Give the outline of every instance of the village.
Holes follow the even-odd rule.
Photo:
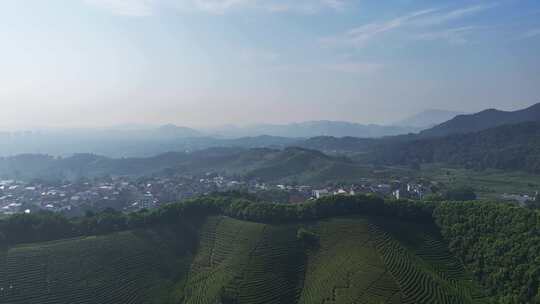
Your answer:
[[[297,203],[332,195],[353,195],[363,193],[373,193],[382,197],[422,199],[426,195],[432,193],[432,186],[424,184],[411,182],[401,182],[397,180],[381,183],[367,179],[350,184],[308,185],[267,183],[254,179],[233,178],[210,172],[199,176],[149,177],[121,177],[78,180],[74,182],[52,182],[40,181],[28,182],[13,180],[0,180],[0,214],[5,215],[20,213],[28,213],[44,210],[63,213],[74,216],[83,214],[87,211],[97,211],[109,208],[126,212],[155,208],[165,204],[175,202],[197,196],[218,192],[238,190],[251,193],[266,201],[277,203]]]
[[[367,179],[361,179],[357,183],[314,185],[300,185],[296,183],[267,183],[259,180],[225,176],[211,172],[199,176],[177,175],[170,177],[113,177],[80,180],[73,182],[50,182],[42,181],[26,182],[14,180],[0,180],[0,215],[7,215],[36,212],[42,210],[62,213],[69,216],[79,216],[88,211],[98,211],[110,208],[125,212],[156,208],[162,205],[216,192],[235,191],[242,191],[250,193],[265,201],[276,203],[288,203],[293,204],[334,195],[374,194],[380,197],[398,199],[422,199],[441,190],[436,182],[421,180],[399,180],[395,179],[386,181]],[[530,196],[517,194],[505,195],[501,198],[522,204]]]

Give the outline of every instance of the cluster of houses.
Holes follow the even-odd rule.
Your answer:
[[[55,212],[62,212],[69,213],[77,211],[75,210],[91,209],[96,206],[117,206],[123,192],[134,190],[130,184],[125,182],[116,183],[100,181],[91,181],[72,183],[63,183],[59,184],[44,182],[36,182],[28,183],[20,181],[10,180],[2,180],[0,183],[0,214],[7,215],[24,212],[28,213],[39,210],[47,210]]]
[[[28,183],[14,180],[0,180],[0,215],[47,210],[77,215],[89,210],[95,211],[110,208],[127,212],[155,208],[168,203],[180,201],[192,197],[222,191],[240,190],[249,192],[269,201],[281,203],[297,203],[334,195],[353,195],[370,193],[383,197],[391,197],[397,199],[422,199],[436,191],[437,185],[432,182],[409,180],[405,181],[395,180],[384,182],[366,179],[346,185],[308,185],[268,183],[253,179],[225,176],[210,172],[198,176],[182,175],[163,177],[146,177],[130,178],[126,177],[106,178],[54,184],[39,182]],[[536,200],[536,196],[505,194],[500,198],[510,201],[515,201],[522,205],[532,200]]]
[[[502,194],[501,197],[502,200],[507,201],[515,202],[521,206],[525,206],[530,202],[536,202],[539,197],[538,192],[537,190],[535,194],[535,195],[532,196],[527,194]]]
[[[370,193],[378,195],[382,197],[391,197],[397,199],[422,199],[427,195],[432,193],[432,189],[429,185],[425,185],[417,183],[402,183],[398,181],[394,181],[390,184],[380,183],[366,183],[349,185],[348,187],[332,187],[314,190],[312,192],[312,198],[317,199],[328,196],[337,195],[355,195],[360,193],[365,194]]]
[[[100,210],[108,207],[127,212],[158,207],[163,204],[177,201],[199,195],[222,191],[238,190],[247,191],[252,193],[279,192],[287,194],[276,201],[283,203],[297,203],[312,199],[316,199],[331,195],[354,195],[358,193],[374,193],[385,197],[392,196],[396,198],[421,198],[430,191],[428,187],[417,184],[393,182],[388,184],[380,183],[371,183],[366,180],[357,184],[334,186],[293,185],[264,183],[257,180],[241,179],[228,177],[213,173],[207,173],[200,176],[150,177],[136,179],[128,178],[109,178],[51,184],[45,182],[35,183],[29,183],[12,180],[0,180],[0,214],[7,215],[17,213],[41,210],[79,214],[87,210]]]
[[[384,197],[392,196],[396,198],[421,198],[429,192],[429,188],[420,184],[393,182],[388,184],[363,181],[357,184],[324,186],[275,184],[264,183],[254,179],[244,179],[228,177],[213,173],[207,173],[200,176],[151,177],[137,178],[107,178],[60,183],[34,182],[30,183],[13,180],[0,180],[0,214],[8,215],[18,213],[42,210],[70,213],[74,215],[81,214],[87,210],[98,210],[106,208],[112,208],[128,212],[143,209],[151,209],[167,203],[179,201],[187,198],[219,191],[241,190],[257,194],[262,194],[270,192],[277,192],[285,195],[271,196],[269,200],[282,203],[297,203],[312,199],[316,199],[331,195],[354,195],[360,193],[374,193]]]
[[[42,181],[36,182],[28,182],[12,180],[0,180],[0,215],[9,215],[24,212],[28,213],[40,210],[46,210],[66,213],[72,215],[80,215],[87,211],[97,211],[107,208],[111,208],[127,212],[155,208],[167,203],[179,201],[187,198],[219,191],[224,191],[245,189],[252,187],[252,183],[237,180],[213,174],[206,174],[202,176],[148,177],[134,178],[126,177],[106,178],[59,183]]]

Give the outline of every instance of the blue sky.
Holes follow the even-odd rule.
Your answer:
[[[471,112],[492,107],[509,110],[524,107],[540,101],[540,1],[431,1],[409,0],[382,1],[352,0],[8,0],[2,2],[0,36],[0,106],[0,128],[98,126],[131,123],[173,123],[190,126],[201,126],[266,122],[280,123],[321,119],[353,121],[363,123],[390,123],[425,109],[434,108]]]

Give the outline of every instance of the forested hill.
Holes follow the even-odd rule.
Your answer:
[[[434,137],[465,133],[475,132],[492,128],[504,125],[536,121],[536,122],[540,121],[540,102],[528,108],[516,111],[510,112],[493,109],[484,110],[478,113],[467,115],[460,115],[448,121],[429,129],[423,131],[419,133],[419,137]]]
[[[308,139],[299,144],[303,146],[332,153],[356,153],[357,155],[354,159],[366,164],[391,165],[415,165],[425,163],[443,163],[479,170],[489,168],[526,171],[536,173],[540,173],[540,121],[533,121],[514,124],[505,124],[515,119],[496,119],[492,116],[493,123],[503,125],[475,132],[459,133],[444,136],[426,137],[422,135],[412,134],[375,139],[320,137]],[[518,118],[515,120],[530,119],[540,118],[540,103],[526,110],[514,112],[510,116]],[[503,112],[504,117],[509,113]]]
[[[540,303],[540,213],[536,211],[527,209],[512,205],[483,202],[447,202],[439,205],[435,208],[434,217],[441,230],[442,235],[449,241],[450,250],[462,259],[478,280],[482,282],[490,294],[500,295],[497,303]]]
[[[391,143],[374,147],[367,157],[367,161],[383,164],[396,164],[407,165],[437,162],[451,164],[476,169],[492,168],[510,170],[521,170],[536,173],[540,173],[540,121],[511,125],[507,125],[474,133],[449,135],[445,137],[429,139],[417,139],[406,142]]]
[[[89,154],[78,154],[71,157],[57,158],[44,155],[22,155],[0,159],[0,177],[23,179],[30,179],[34,178],[67,180],[85,177],[97,177],[111,175],[136,176],[158,174],[173,174],[178,173],[195,175],[210,172],[248,176],[271,181],[286,179],[294,179],[300,181],[318,181],[339,176],[344,177],[358,173],[360,169],[358,165],[343,157],[335,157],[326,155],[319,151],[302,148],[290,147],[282,150],[265,148],[246,149],[240,148],[213,148],[189,153],[183,152],[171,152],[147,158],[125,158],[115,159]]]
[[[365,151],[377,144],[381,139],[360,138],[356,137],[344,137],[318,136],[294,143],[295,145],[310,149],[313,149],[321,151],[330,152],[344,153],[351,152],[360,152]]]
[[[475,114],[463,115],[459,115],[445,122],[416,134],[406,134],[376,138],[343,137],[321,136],[298,141],[290,144],[316,150],[333,153],[363,153],[374,151],[389,150],[398,147],[406,146],[411,143],[417,144],[422,142],[429,143],[425,140],[440,137],[444,137],[443,142],[457,140],[462,134],[475,133],[499,127],[509,126],[508,128],[495,129],[498,130],[485,133],[479,133],[480,138],[491,133],[491,138],[497,131],[514,133],[520,138],[516,141],[520,146],[531,132],[522,135],[518,134],[520,127],[514,128],[509,125],[540,122],[540,103],[525,109],[511,112],[489,109]],[[498,147],[509,146],[515,144],[507,134],[502,134],[499,139]],[[471,139],[477,136],[476,134],[467,137]],[[418,154],[418,158],[425,157],[421,154]],[[483,137],[477,140],[483,141]],[[413,152],[422,152],[420,151],[410,151]],[[453,137],[446,136],[457,135]]]

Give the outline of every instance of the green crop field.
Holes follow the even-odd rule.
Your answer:
[[[0,303],[68,303],[72,304],[83,303],[225,303],[251,304],[262,303],[377,303],[482,303],[482,295],[459,261],[450,254],[438,235],[432,232],[432,227],[368,217],[344,217],[299,224],[273,225],[243,221],[216,215],[186,229],[168,227],[118,233],[107,235],[14,246],[0,252]],[[309,242],[299,237],[299,229],[309,232],[314,238]]]
[[[500,200],[502,194],[525,194],[534,195],[535,192],[540,190],[540,175],[516,171],[505,171],[493,169],[487,169],[482,171],[478,171],[461,168],[454,168],[438,164],[422,165],[422,170],[418,173],[421,177],[448,185],[456,184],[459,185],[468,185],[474,188],[480,199]]]

